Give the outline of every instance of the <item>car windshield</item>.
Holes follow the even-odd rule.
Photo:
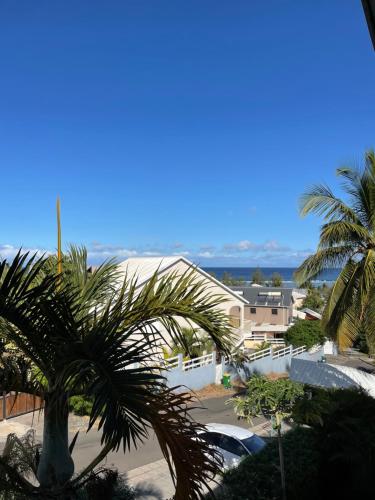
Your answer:
[[[260,451],[266,444],[264,440],[256,435],[253,435],[252,437],[241,440],[242,444],[248,449],[251,454],[254,454]]]

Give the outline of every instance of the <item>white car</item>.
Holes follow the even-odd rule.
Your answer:
[[[223,458],[223,469],[226,470],[237,466],[245,456],[256,454],[266,445],[265,441],[260,437],[248,430],[232,425],[211,423],[204,426],[207,430],[199,432],[199,437],[205,441],[220,453]]]

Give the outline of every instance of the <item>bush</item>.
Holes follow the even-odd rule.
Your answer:
[[[281,489],[278,448],[277,440],[273,440],[257,455],[248,457],[242,461],[238,468],[226,472],[223,478],[224,492],[221,500],[274,500],[281,498]],[[301,427],[288,432],[283,439],[287,492],[287,500],[312,500],[319,497],[316,488],[318,472],[318,453],[315,449],[315,436],[313,430]],[[306,484],[310,485],[306,492]]]
[[[83,396],[72,396],[69,400],[69,410],[75,414],[76,415],[81,416],[90,415],[91,413],[92,408],[93,404],[93,400],[90,398]]]
[[[328,390],[316,388],[311,390],[309,401],[313,404],[318,403],[315,414],[321,418],[311,421],[311,414],[315,412],[313,406],[309,409],[310,423],[314,430],[320,457],[319,477],[322,488],[331,481],[333,476],[339,479],[335,484],[336,497],[343,500],[369,498],[373,498],[373,472],[375,468],[375,399],[362,390],[352,389],[334,389]],[[300,422],[305,423],[307,419],[303,417],[303,413],[299,412]],[[296,414],[301,406],[300,401],[296,406]]]
[[[331,390],[308,388],[306,392],[306,398],[298,401],[295,406],[294,419],[302,424],[308,424],[310,427],[298,427],[283,436],[287,494],[288,500],[331,500],[337,498],[341,500],[373,498],[373,472],[375,468],[375,400],[363,391],[352,389],[339,389]],[[248,457],[235,469],[224,474],[223,482],[225,490],[221,500],[279,500],[281,496],[280,475],[277,443],[275,439],[257,455]]]
[[[301,346],[305,346],[308,348],[310,348],[317,344],[323,344],[325,340],[325,336],[323,331],[321,327],[321,321],[299,320],[285,332],[284,338],[287,344],[290,344],[296,347]]]

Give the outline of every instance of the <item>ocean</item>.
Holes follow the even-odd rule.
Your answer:
[[[225,272],[229,273],[234,278],[239,279],[241,278],[250,283],[251,281],[253,273],[258,269],[260,269],[266,280],[270,280],[273,273],[277,273],[281,275],[283,279],[283,287],[295,287],[296,285],[293,279],[293,275],[296,269],[297,268],[275,267],[270,268],[266,267],[262,268],[248,267],[204,267],[203,269],[209,273],[213,273],[219,281]],[[324,283],[330,285],[335,281],[339,273],[340,269],[330,269],[320,273],[322,274],[313,280],[312,279],[312,284],[316,286],[320,286]]]

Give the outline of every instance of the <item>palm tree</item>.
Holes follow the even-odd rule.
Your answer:
[[[337,175],[341,178],[344,191],[348,196],[347,202],[338,197],[325,185],[316,185],[301,197],[301,214],[304,216],[312,212],[322,216],[324,223],[321,228],[319,244],[316,253],[305,260],[296,272],[296,281],[301,284],[318,275],[326,268],[341,268],[340,273],[329,294],[323,314],[323,324],[329,336],[338,340],[340,349],[352,344],[364,327],[369,345],[375,347],[375,154],[373,150],[365,153],[365,166],[362,170],[345,167],[337,169]]]
[[[191,322],[206,331],[220,351],[228,352],[232,337],[226,316],[216,308],[225,299],[209,294],[204,281],[197,281],[193,271],[178,275],[173,273],[159,279],[155,274],[143,288],[138,289],[136,280],[125,279],[120,291],[112,286],[118,277],[114,262],[109,262],[88,273],[85,250],[73,248],[64,259],[63,275],[54,274],[56,257],[40,258],[19,253],[9,265],[5,261],[0,264],[0,335],[19,353],[18,360],[7,364],[6,377],[0,366],[0,390],[9,392],[15,390],[36,394],[44,399],[44,428],[42,448],[36,471],[37,487],[0,458],[0,470],[10,483],[23,491],[25,496],[40,495],[53,498],[66,498],[105,456],[110,451],[122,447],[124,452],[146,439],[152,427],[176,484],[176,499],[201,498],[202,487],[217,470],[217,458],[201,440],[194,439],[201,426],[190,417],[187,410],[192,398],[188,393],[177,394],[165,385],[155,353],[163,338],[164,329],[175,342],[184,340],[178,318]],[[74,465],[71,455],[75,440],[68,445],[68,398],[74,395],[85,395],[94,399],[88,426],[89,431],[97,421],[101,436],[102,450],[89,466],[74,478]]]

